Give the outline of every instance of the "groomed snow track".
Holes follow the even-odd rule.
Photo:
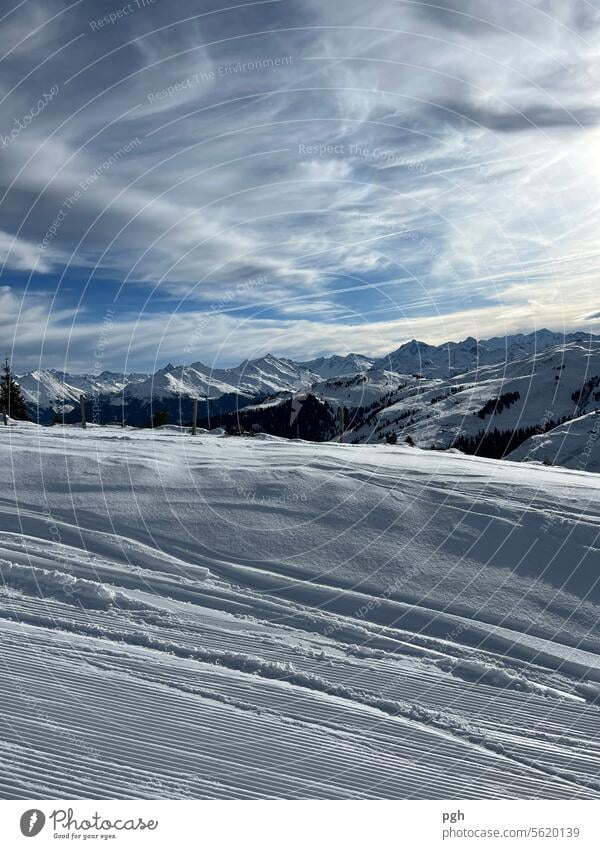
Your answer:
[[[0,554],[1,798],[599,798],[600,780],[597,553],[600,513],[597,476],[404,449],[345,446],[98,429],[13,427],[4,432],[1,444]]]

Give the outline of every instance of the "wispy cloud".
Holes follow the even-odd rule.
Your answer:
[[[359,2],[251,3],[224,10],[199,12],[192,2],[138,4],[119,15],[117,5],[31,1],[7,16],[0,35],[0,135],[22,125],[13,143],[0,150],[0,263],[13,295],[33,271],[33,284],[51,291],[49,327],[64,333],[64,314],[81,301],[69,331],[71,356],[83,363],[109,293],[117,293],[115,322],[135,361],[147,363],[168,338],[169,358],[182,351],[181,333],[231,293],[204,338],[201,354],[229,356],[232,340],[247,355],[275,333],[300,355],[348,347],[383,352],[411,335],[455,338],[468,333],[582,322],[593,312],[597,242],[599,29],[598,9],[572,0],[542,0],[538,3],[440,0],[437,4],[387,0],[369,9]],[[19,343],[28,361],[57,350],[24,329]],[[35,106],[52,85],[58,90],[43,110]],[[551,294],[567,289],[572,301]],[[137,317],[146,336],[133,331]],[[260,277],[258,289],[243,284]]]

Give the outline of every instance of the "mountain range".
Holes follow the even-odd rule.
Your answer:
[[[198,361],[189,365],[168,364],[153,374],[131,373],[70,374],[52,369],[31,371],[18,379],[34,419],[42,423],[77,420],[80,394],[93,404],[97,423],[123,421],[138,426],[148,424],[154,409],[168,412],[172,423],[189,424],[192,399],[199,399],[199,416],[207,426],[222,425],[231,429],[263,430],[282,436],[325,440],[339,437],[341,409],[343,414],[344,441],[356,443],[406,439],[426,449],[456,447],[470,453],[505,456],[526,441],[600,408],[600,337],[580,332],[564,334],[543,329],[534,333],[432,345],[413,339],[385,356],[376,358],[354,353],[298,361],[269,354],[231,368],[212,368]],[[537,439],[534,455],[539,459],[551,441]],[[582,435],[586,422],[564,432]]]
[[[231,393],[253,399],[278,392],[287,392],[307,389],[319,381],[368,372],[373,369],[432,378],[446,378],[463,373],[480,365],[511,361],[525,355],[572,342],[584,342],[596,338],[581,332],[562,334],[543,329],[529,334],[519,334],[479,341],[469,337],[462,342],[449,342],[436,346],[415,340],[406,343],[383,357],[375,358],[353,353],[344,356],[336,355],[300,362],[268,354],[258,359],[242,361],[237,367],[224,369],[214,368],[199,362],[188,365],[170,363],[153,373],[123,373],[104,371],[98,374],[73,374],[53,369],[32,371],[19,377],[18,381],[29,404],[43,411],[51,408],[57,411],[78,402],[80,395],[120,395],[141,399],[176,397],[216,398]]]

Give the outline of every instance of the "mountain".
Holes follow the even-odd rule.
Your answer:
[[[470,336],[461,342],[449,342],[436,346],[415,340],[406,343],[394,351],[376,361],[375,366],[402,373],[417,374],[426,377],[448,378],[476,368],[480,365],[487,365],[510,361],[554,347],[575,342],[585,343],[591,339],[590,334],[579,332],[564,334],[542,329],[528,334],[517,334],[480,341]]]
[[[322,378],[326,379],[354,374],[363,373],[372,368],[375,363],[375,359],[352,353],[345,356],[334,355],[329,357],[322,357],[298,364]]]
[[[481,367],[449,379],[424,379],[400,389],[370,417],[357,414],[351,436],[356,442],[379,441],[392,432],[402,436],[410,435],[416,443],[425,447],[448,448],[458,439],[466,440],[490,433],[495,429],[501,432],[532,429],[542,430],[600,406],[600,392],[596,391],[596,379],[600,384],[600,340],[584,344],[574,342],[510,361]]]
[[[203,365],[199,363],[191,366],[176,366],[169,364],[152,375],[145,380],[131,386],[127,386],[124,393],[127,398],[136,398],[146,400],[154,398],[179,397],[188,396],[194,398],[216,398],[224,394],[237,391],[232,385],[219,379],[216,372],[212,372]]]
[[[288,396],[268,400],[248,407],[235,416],[223,417],[219,424],[233,428],[240,425],[247,430],[259,428],[280,436],[296,436],[313,439],[315,422],[307,420],[306,409],[313,411],[322,425],[320,440],[339,438],[340,420],[339,409],[344,406],[344,441],[354,443],[373,443],[409,437],[418,447],[445,449],[455,446],[466,452],[501,458],[534,434],[542,434],[567,421],[600,408],[600,339],[584,342],[574,341],[514,359],[476,368],[446,379],[406,374],[374,367],[363,373],[316,382],[309,390],[296,393],[290,401]],[[522,352],[523,346],[520,339],[513,349]]]
[[[126,397],[147,398],[160,398],[172,396],[186,396],[200,398],[217,398],[226,394],[236,394],[250,398],[268,395],[284,391],[288,392],[310,387],[320,377],[300,364],[288,359],[280,358],[268,354],[262,358],[244,361],[236,368],[222,369],[211,368],[199,362],[188,366],[175,366],[169,364],[144,381],[128,386],[125,392]]]
[[[43,408],[54,407],[55,403],[62,405],[70,401],[74,404],[77,400],[82,390],[71,383],[71,376],[53,369],[47,371],[37,370],[18,378],[18,382],[25,398],[28,403]]]
[[[105,371],[98,375],[77,375],[51,369],[34,371],[24,375],[18,379],[33,416],[41,421],[51,421],[54,413],[73,411],[78,404],[80,395],[84,394],[89,403],[92,396],[97,407],[106,412],[107,421],[114,418],[112,407],[148,405],[155,399],[170,401],[183,398],[216,399],[226,396],[238,396],[242,405],[258,398],[281,392],[290,392],[309,387],[320,377],[300,364],[268,354],[261,358],[243,361],[238,367],[226,369],[215,369],[198,362],[189,366],[168,364],[152,375],[135,373],[126,375]]]
[[[395,396],[397,392],[403,389],[417,385],[420,380],[413,375],[406,375],[380,368],[374,367],[362,373],[333,377],[327,380],[318,381],[311,386],[310,393],[322,401],[326,402],[333,408],[345,407],[354,408],[367,407],[374,404],[381,404]]]
[[[156,407],[169,414],[172,422],[190,422],[193,398],[200,400],[199,417],[235,427],[234,418],[243,407],[247,411],[237,426],[276,427],[277,434],[329,439],[337,426],[339,407],[345,407],[344,424],[348,441],[374,443],[394,434],[411,437],[421,446],[446,448],[454,444],[471,452],[478,447],[468,442],[496,430],[503,433],[518,430],[519,442],[531,436],[536,428],[544,430],[584,413],[596,402],[593,387],[583,385],[600,372],[598,356],[599,337],[580,332],[565,334],[545,330],[479,341],[473,338],[437,345],[411,340],[384,357],[373,359],[360,354],[336,355],[299,362],[270,354],[243,362],[232,368],[212,368],[200,362],[184,365],[168,364],[151,375],[107,372],[96,375],[78,375],[52,370],[30,372],[19,379],[34,419],[49,423],[57,411],[67,415],[67,421],[76,421],[81,393],[94,408],[95,422],[125,421],[135,425],[146,425]],[[310,396],[320,403],[310,403],[298,419],[298,411]],[[312,410],[318,420],[308,421]],[[573,393],[583,393],[575,402]]]
[[[375,364],[379,368],[401,373],[420,375],[430,377],[447,377],[456,372],[463,371],[472,366],[477,360],[478,344],[475,339],[468,339],[461,343],[448,343],[438,346],[433,345],[413,339],[389,354],[378,359]]]
[[[78,403],[80,395],[108,395],[121,392],[126,386],[130,386],[147,378],[145,374],[132,373],[125,375],[108,371],[104,371],[97,375],[74,375],[53,369],[47,370],[36,370],[18,378],[18,382],[28,403],[33,407],[43,410],[59,411],[72,409]]]

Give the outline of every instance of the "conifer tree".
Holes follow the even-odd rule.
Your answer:
[[[19,386],[13,378],[12,371],[8,357],[7,355],[1,369],[0,380],[0,412],[11,418],[18,420],[29,420],[29,416],[25,399]]]

